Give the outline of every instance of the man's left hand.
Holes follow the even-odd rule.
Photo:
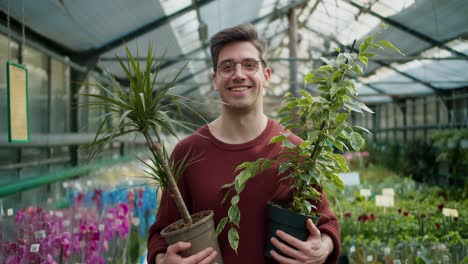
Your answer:
[[[274,246],[284,254],[290,257],[290,258],[280,255],[272,249],[270,252],[271,256],[280,263],[285,264],[319,264],[324,262],[333,249],[333,244],[331,238],[326,234],[321,234],[310,218],[306,222],[306,226],[310,233],[310,234],[306,241],[302,241],[280,230],[276,230],[276,235],[288,244],[283,243],[274,237],[271,238],[271,241]]]

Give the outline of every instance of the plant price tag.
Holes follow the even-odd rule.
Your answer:
[[[98,229],[100,231],[104,231],[105,227],[104,224],[99,224]]]
[[[390,255],[391,251],[392,250],[388,247],[385,247],[384,250],[384,254],[386,255]]]
[[[32,244],[30,248],[30,252],[32,253],[36,253],[39,252],[40,244]]]
[[[395,196],[395,193],[393,188],[385,188],[382,190],[382,194],[388,196]]]
[[[443,215],[447,217],[458,217],[459,215],[457,210],[455,209],[447,208],[443,208],[442,211]]]
[[[55,214],[58,218],[63,218],[63,212],[59,211],[56,211]]]
[[[62,224],[64,226],[62,227],[66,227],[70,226],[70,220],[64,220]]]
[[[351,252],[349,253],[354,253],[356,249],[355,250],[355,246],[351,246],[349,250]]]
[[[360,189],[360,195],[364,197],[370,197],[371,195],[371,190],[369,189]]]
[[[367,261],[370,262],[374,261],[373,260],[373,256],[372,255],[368,255],[367,257]]]
[[[34,233],[34,237],[37,239],[42,239],[46,237],[46,235],[45,230],[38,230],[40,231],[35,231]]]
[[[131,221],[133,225],[138,226],[139,226],[140,222],[140,219],[135,217],[133,217]]]
[[[392,196],[381,195],[377,195],[376,194],[375,199],[376,206],[383,207],[393,207],[394,205],[394,197]]]

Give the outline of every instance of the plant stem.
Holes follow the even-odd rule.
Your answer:
[[[174,201],[183,219],[184,223],[188,225],[192,225],[193,221],[187,208],[185,204],[181,194],[178,188],[171,169],[164,153],[162,146],[160,142],[154,142],[151,137],[147,131],[143,133],[149,145],[151,151],[154,155],[158,155],[160,158],[162,167],[166,173],[167,177],[167,182],[169,190]]]
[[[314,145],[314,148],[312,153],[310,156],[310,157],[314,163],[320,152],[321,148],[319,145],[321,144],[323,140],[323,136],[322,132],[325,126],[325,121],[322,121],[321,127],[320,128],[320,132],[321,132],[318,137]]]

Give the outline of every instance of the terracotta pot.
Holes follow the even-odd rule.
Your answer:
[[[265,246],[264,253],[267,258],[272,258],[270,254],[270,250],[275,250],[278,254],[283,255],[281,251],[275,248],[274,246],[270,241],[271,237],[275,237],[280,241],[286,244],[288,244],[275,235],[276,230],[281,230],[303,241],[307,239],[310,233],[306,226],[306,220],[310,218],[314,224],[317,224],[320,218],[319,216],[308,216],[300,214],[295,213],[288,210],[284,207],[276,204],[269,203],[267,204],[268,216],[268,226]]]
[[[173,227],[183,223],[183,219],[178,220],[165,228],[161,231],[161,235],[166,241],[170,245],[180,241],[189,242],[191,243],[191,248],[180,253],[182,257],[188,257],[201,251],[211,246],[218,253],[213,263],[223,264],[221,251],[220,251],[217,238],[215,231],[215,227],[213,219],[214,212],[210,210],[208,211],[203,211],[192,215],[192,218],[196,219],[200,215],[207,214],[204,218],[187,227],[173,231],[168,231],[174,229]]]

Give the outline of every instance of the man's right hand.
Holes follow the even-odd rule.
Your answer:
[[[215,258],[217,254],[211,247],[203,250],[194,255],[190,256],[191,257],[184,258],[179,255],[179,252],[189,249],[192,245],[188,242],[178,242],[171,245],[167,248],[166,254],[161,254],[163,253],[157,255],[155,263],[158,264],[211,264]]]

